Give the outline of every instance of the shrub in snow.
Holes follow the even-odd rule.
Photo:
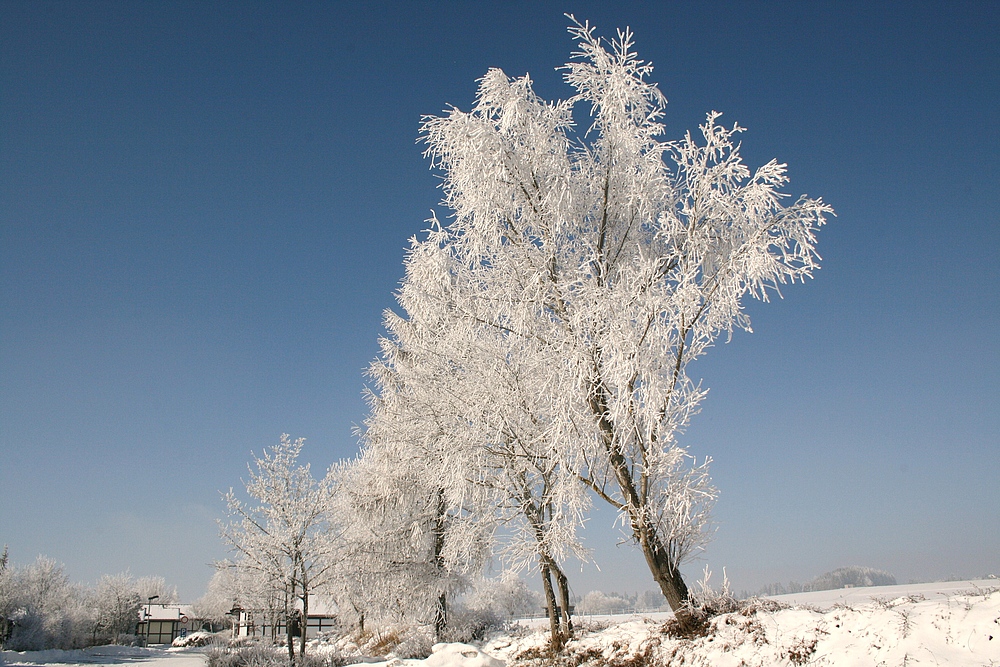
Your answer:
[[[253,642],[241,646],[229,647],[221,645],[213,645],[206,651],[207,667],[283,667],[289,663],[280,649],[260,642]]]
[[[199,631],[180,637],[175,638],[172,643],[172,647],[198,647],[225,642],[225,638],[215,633]]]
[[[397,642],[391,651],[392,655],[402,659],[424,658],[430,654],[435,643],[435,638],[430,626],[415,626],[397,635]]]

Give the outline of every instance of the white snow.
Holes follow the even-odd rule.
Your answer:
[[[206,659],[201,649],[189,649],[112,646],[98,646],[76,650],[52,650],[21,652],[11,651],[0,651],[0,663],[7,667],[45,665],[55,664],[67,666],[78,665],[109,665],[126,664],[147,667],[205,667]]]
[[[626,665],[652,659],[653,664],[716,667],[762,667],[775,665],[890,666],[936,665],[965,666],[1000,665],[1000,588],[995,580],[846,589],[780,596],[773,599],[796,606],[783,609],[726,614],[712,619],[706,635],[682,640],[663,633],[664,614],[606,617],[603,623],[581,618],[576,638],[567,644],[574,665]],[[464,644],[437,644],[427,659],[356,659],[370,667],[503,667],[507,665],[544,665],[547,632],[535,622],[520,625],[480,647]],[[2,652],[3,662],[10,666],[119,664],[130,663],[147,667],[204,667],[204,655],[197,649],[164,649],[103,646],[79,651]]]
[[[700,665],[716,667],[763,667],[773,665],[933,665],[974,666],[1000,664],[1000,591],[995,580],[846,589],[775,598],[798,606],[779,610],[726,614],[713,619],[706,635],[686,640],[663,635],[663,614],[620,617],[605,629],[581,630],[567,648],[579,658],[580,664],[625,664],[644,655],[655,659],[656,664]],[[482,650],[511,664],[533,662],[525,658],[545,647],[546,636],[543,628],[525,634],[497,637]]]
[[[477,647],[468,644],[458,643],[440,643],[433,646],[431,655],[424,659],[406,659],[392,658],[382,662],[370,663],[365,667],[504,667],[504,662],[485,653]]]

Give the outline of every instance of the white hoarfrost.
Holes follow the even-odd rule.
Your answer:
[[[292,655],[292,617],[298,613],[296,605],[301,604],[302,617],[308,617],[310,595],[328,583],[332,568],[332,552],[336,545],[331,532],[329,511],[334,490],[334,478],[329,473],[319,482],[312,477],[309,464],[301,465],[297,461],[305,439],[292,440],[287,434],[283,434],[278,445],[265,450],[260,458],[254,456],[254,466],[248,466],[249,477],[246,483],[246,493],[252,500],[244,503],[231,489],[226,496],[230,522],[220,524],[222,536],[236,556],[235,562],[219,564],[236,571],[232,583],[251,590],[255,596],[266,598],[268,603],[259,607],[273,611],[280,610],[280,620],[286,621],[287,641],[290,659]],[[306,649],[306,633],[301,633],[300,650]]]
[[[803,197],[785,205],[786,166],[773,160],[752,172],[742,161],[737,140],[741,127],[719,125],[719,113],[709,113],[700,133],[669,142],[662,138],[665,98],[649,79],[653,68],[634,54],[631,32],[605,42],[586,24],[570,28],[580,47],[563,71],[575,94],[566,101],[548,102],[535,94],[529,76],[511,78],[496,68],[482,77],[473,109],[425,119],[422,128],[428,155],[441,174],[445,204],[454,214],[446,226],[435,219],[426,239],[413,241],[399,298],[404,314],[387,313],[383,354],[372,370],[377,383],[368,441],[427,446],[438,466],[459,478],[440,485],[446,505],[486,516],[479,504],[488,501],[499,519],[513,528],[503,553],[514,567],[532,562],[541,572],[549,607],[569,606],[556,599],[549,575],[565,590],[560,564],[569,555],[587,555],[575,534],[593,496],[616,507],[670,606],[683,616],[688,593],[678,567],[704,545],[714,493],[705,461],[697,463],[678,440],[706,393],[687,369],[721,335],[750,325],[741,303],[746,295],[764,299],[781,285],[806,279],[817,267],[816,230],[832,210],[820,200]],[[553,643],[570,633],[552,618]]]

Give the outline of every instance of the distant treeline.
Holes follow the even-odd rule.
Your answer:
[[[746,598],[751,595],[764,596],[770,596],[815,591],[832,590],[851,587],[868,587],[873,586],[896,585],[898,581],[891,573],[874,568],[858,566],[850,566],[836,569],[823,574],[804,584],[793,581],[786,584],[776,583],[764,586],[753,594],[741,596]]]

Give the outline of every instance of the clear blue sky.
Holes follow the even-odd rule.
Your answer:
[[[72,578],[90,582],[111,571],[164,575],[189,600],[202,594],[213,560],[225,555],[213,521],[225,511],[218,492],[240,484],[250,452],[275,443],[282,432],[307,438],[306,455],[318,471],[357,450],[353,429],[365,417],[363,368],[376,353],[382,309],[393,307],[406,238],[420,231],[441,193],[416,141],[420,116],[471,105],[477,79],[493,66],[517,76],[530,71],[543,97],[569,95],[555,70],[573,49],[563,11],[591,21],[605,34],[629,25],[668,100],[667,135],[677,138],[715,108],[745,127],[744,152],[753,166],[775,157],[790,164],[791,193],[824,197],[839,215],[820,235],[823,268],[810,283],[786,289],[784,301],[750,306],[756,332],[717,346],[694,370],[712,390],[685,441],[694,453],[715,458],[718,531],[704,558],[741,588],[810,577],[849,563],[889,569],[902,581],[1000,573],[1000,344],[1000,5],[994,2],[668,3],[475,3],[33,2],[0,3],[0,540],[22,564],[43,553],[64,562]],[[604,537],[613,517],[603,511],[588,530],[601,570],[570,571],[575,591],[653,588],[641,560]]]

